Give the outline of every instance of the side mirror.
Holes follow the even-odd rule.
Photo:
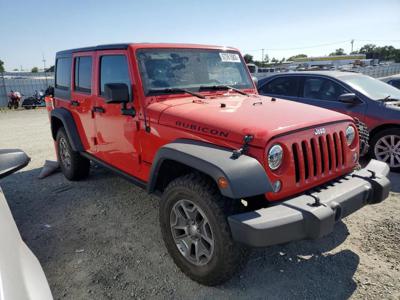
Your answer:
[[[109,84],[105,84],[104,93],[105,91],[105,101],[108,103],[125,103],[129,102],[129,89],[127,84],[123,83],[107,83]]]
[[[252,79],[257,89],[258,85],[258,78],[254,76],[252,76]]]
[[[29,163],[30,159],[22,150],[16,149],[0,149],[0,178],[6,177],[6,176],[11,174],[26,166]]]
[[[339,101],[347,104],[351,104],[355,105],[361,103],[361,101],[356,94],[352,93],[346,93],[341,95],[340,95],[338,99]]]

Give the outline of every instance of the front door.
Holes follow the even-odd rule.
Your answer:
[[[357,118],[362,121],[365,122],[366,103],[348,104],[342,102],[338,100],[339,96],[345,93],[351,93],[338,83],[330,79],[323,77],[304,76],[301,84],[302,88],[300,92],[300,101],[304,103],[328,109],[336,111]]]
[[[132,89],[132,71],[131,67],[128,63],[128,55],[126,51],[99,51],[96,56],[96,61],[98,73],[96,105],[92,108],[97,132],[96,137],[97,141],[98,157],[105,162],[120,170],[133,176],[137,174],[139,166],[139,162],[137,134],[137,123],[138,117],[122,115],[121,110],[122,104],[118,103],[107,103],[104,94],[104,86],[108,83],[123,83],[127,84],[129,88],[131,101],[133,100]],[[127,103],[128,107],[134,103]]]

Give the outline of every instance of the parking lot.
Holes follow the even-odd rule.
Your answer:
[[[24,111],[0,111],[0,148],[22,148],[32,159],[30,165],[0,182],[23,239],[41,261],[55,299],[106,299],[149,298],[202,299],[219,298],[224,299],[247,298],[251,299],[268,298],[309,298],[342,299],[350,297],[357,299],[400,299],[400,234],[400,174],[390,174],[393,185],[390,198],[378,205],[366,207],[338,224],[334,233],[318,241],[303,241],[253,251],[249,262],[243,271],[224,285],[215,287],[205,287],[190,280],[176,267],[163,245],[158,223],[158,199],[147,195],[144,191],[104,169],[94,166],[88,179],[80,182],[68,182],[60,172],[42,180],[36,179],[46,158],[54,161],[55,154],[46,110]]]

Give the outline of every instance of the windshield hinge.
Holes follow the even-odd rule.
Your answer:
[[[242,154],[245,154],[248,150],[249,144],[254,138],[254,136],[252,135],[245,135],[243,139],[243,143],[244,141],[242,148],[233,150],[231,158],[235,159],[239,158]]]

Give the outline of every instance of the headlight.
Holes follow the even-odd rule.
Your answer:
[[[346,137],[347,143],[349,146],[353,143],[355,136],[355,130],[353,126],[348,126],[346,130]]]
[[[281,146],[277,144],[275,144],[269,149],[267,157],[268,157],[268,163],[269,167],[271,170],[275,170],[279,168],[282,162],[283,156],[283,150]]]

